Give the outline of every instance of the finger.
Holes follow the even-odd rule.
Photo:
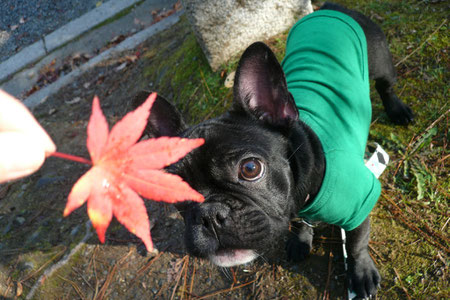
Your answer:
[[[46,149],[39,139],[22,133],[14,132],[0,132],[0,182],[2,182],[19,178],[29,175],[41,167],[45,159]]]
[[[16,131],[35,136],[36,139],[40,139],[47,155],[48,155],[56,151],[56,146],[46,132],[36,120],[28,109],[21,102],[0,89],[0,132]]]

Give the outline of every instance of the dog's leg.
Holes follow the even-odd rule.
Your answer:
[[[368,216],[363,223],[355,229],[350,231],[346,231],[347,240],[348,262],[348,275],[351,287],[358,297],[364,298],[376,295],[377,288],[380,282],[381,278],[375,265],[369,254],[368,246],[370,231],[370,221]]]
[[[376,89],[381,98],[386,112],[388,116],[393,123],[404,125],[411,123],[413,121],[414,117],[412,110],[404,103],[397,96],[394,90],[394,86],[397,80],[395,67],[393,64],[392,58],[386,38],[380,27],[368,19],[367,17],[360,15],[357,20],[363,28],[366,36],[368,51],[369,77],[374,80]]]
[[[391,121],[397,124],[405,125],[413,121],[414,117],[412,110],[404,103],[398,98],[393,89],[393,86],[395,82],[395,77],[389,76],[383,76],[375,79],[375,86],[381,98],[386,112]]]
[[[309,254],[312,248],[313,234],[313,228],[304,223],[296,222],[292,222],[291,225],[293,229],[290,233],[289,238],[286,244],[286,249],[289,260],[295,262],[299,262],[304,260]]]
[[[370,78],[375,80],[375,85],[376,89],[379,94],[384,106],[386,112],[391,121],[397,124],[405,125],[412,122],[414,118],[412,110],[398,98],[394,90],[394,86],[396,82],[396,73],[395,68],[392,62],[392,58],[384,34],[379,30],[377,37],[368,37],[369,70]],[[375,28],[371,31],[376,31]]]
[[[379,26],[364,15],[356,11],[351,10],[337,4],[331,3],[326,3],[320,8],[343,12],[353,18],[362,28],[365,34],[367,43],[369,71],[369,77],[376,81],[376,88],[381,98],[387,114],[392,122],[405,125],[413,121],[414,117],[411,109],[397,97],[393,88],[396,81],[396,73],[395,68],[392,62],[392,58],[385,35]]]

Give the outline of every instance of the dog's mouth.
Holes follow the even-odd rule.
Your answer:
[[[215,264],[222,267],[230,267],[250,262],[258,257],[255,251],[248,249],[220,249],[213,254],[209,255],[209,259]]]

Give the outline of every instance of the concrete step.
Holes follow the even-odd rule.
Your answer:
[[[179,17],[184,12],[178,12],[154,24],[154,19],[152,12],[164,16],[169,12],[174,12],[173,7],[177,0],[111,0],[101,6],[78,18],[49,34],[45,38],[26,48],[4,62],[0,64],[0,88],[20,99],[29,107],[33,108],[41,103],[51,94],[57,92],[60,88],[69,83],[89,69],[112,56],[119,55],[121,51],[129,50],[141,43],[154,34],[161,31],[177,22]],[[58,68],[69,59],[80,55],[80,53],[91,59],[66,74],[62,74],[56,81],[40,89],[29,96],[29,92],[36,84],[42,72],[47,68]],[[103,50],[116,37],[127,38],[109,49]]]

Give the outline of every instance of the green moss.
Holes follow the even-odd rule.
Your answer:
[[[73,275],[73,271],[72,267],[76,265],[83,259],[83,253],[85,249],[85,245],[83,245],[70,259],[68,263],[62,266],[51,276],[45,280],[44,284],[40,288],[38,293],[35,297],[39,299],[57,299],[62,295],[67,294],[67,290],[71,290],[70,284],[67,280],[74,281]]]
[[[157,45],[157,51],[152,49],[143,54],[143,57],[152,61],[144,70],[144,75],[151,84],[150,87],[156,89],[163,95],[169,97],[188,118],[192,122],[197,122],[202,120],[208,115],[213,115],[222,112],[231,99],[231,91],[223,86],[224,78],[218,73],[212,72],[205,57],[194,36],[189,30],[189,26],[186,19],[184,17],[176,26],[176,30],[164,33],[158,39],[163,41]],[[178,41],[174,40],[175,34]],[[170,52],[170,56],[166,54]]]

